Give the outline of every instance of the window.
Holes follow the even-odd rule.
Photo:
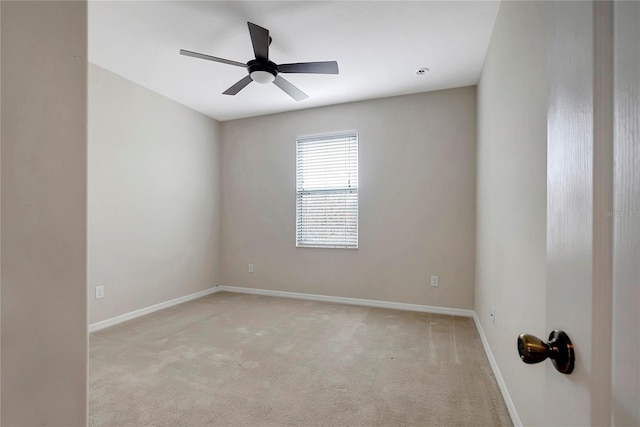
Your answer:
[[[358,248],[358,136],[356,132],[342,134],[303,138],[296,140],[296,167],[297,185],[296,208],[296,247],[353,248]]]

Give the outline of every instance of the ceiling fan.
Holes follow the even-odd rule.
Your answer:
[[[263,84],[273,83],[298,102],[309,97],[306,94],[278,74],[283,73],[338,74],[338,65],[336,61],[277,64],[269,60],[269,49],[272,39],[269,35],[269,30],[252,23],[247,22],[253,47],[255,58],[246,63],[239,62],[181,49],[179,54],[246,68],[249,74],[222,93],[226,95],[235,95],[253,81]]]

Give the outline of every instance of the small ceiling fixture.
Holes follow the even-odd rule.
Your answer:
[[[430,71],[430,69],[425,67],[421,68],[419,68],[416,72],[417,75],[423,75]]]

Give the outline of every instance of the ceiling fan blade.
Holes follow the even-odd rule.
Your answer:
[[[250,75],[245,76],[245,77],[223,92],[223,94],[228,95],[235,95],[246,86],[253,81]]]
[[[304,73],[327,74],[339,74],[338,65],[336,61],[326,61],[324,62],[317,62],[295,63],[277,65],[278,71],[284,73]]]
[[[268,61],[270,39],[268,30],[255,24],[248,22],[249,31],[256,59]]]
[[[309,97],[307,95],[295,86],[288,81],[278,75],[277,74],[273,83],[294,99],[295,101],[300,101]]]
[[[241,67],[246,68],[247,66],[246,64],[235,61],[230,60],[212,56],[203,54],[182,49],[180,49],[180,54],[185,56],[189,56],[202,59],[213,61]]]

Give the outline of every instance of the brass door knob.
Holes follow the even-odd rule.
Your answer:
[[[539,363],[550,357],[555,368],[560,372],[565,374],[569,374],[574,370],[575,357],[571,341],[565,332],[557,330],[553,330],[550,335],[547,343],[534,336],[527,334],[520,334],[517,341],[518,351],[521,359],[524,363],[531,364]]]

